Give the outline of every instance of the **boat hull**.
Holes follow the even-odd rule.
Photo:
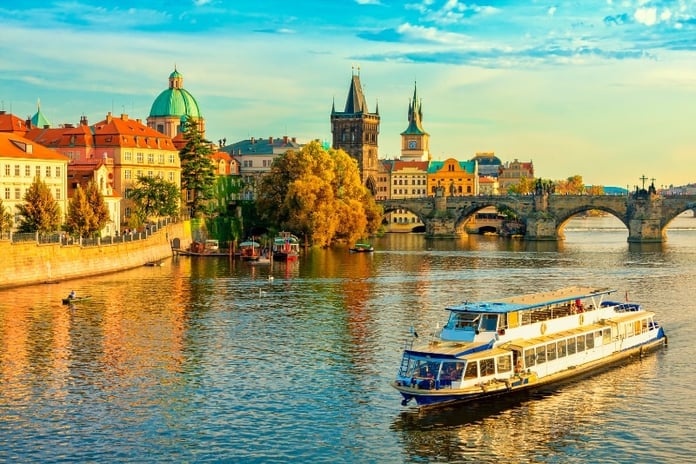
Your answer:
[[[533,373],[519,375],[515,377],[482,386],[479,391],[450,389],[423,390],[402,384],[398,381],[393,382],[392,386],[400,392],[403,398],[402,404],[406,405],[410,400],[415,400],[417,405],[421,407],[435,407],[490,399],[496,397],[519,394],[563,384],[571,380],[596,374],[632,358],[638,359],[650,353],[667,345],[667,338],[661,328],[657,337],[642,344],[616,352],[606,357],[539,378]]]
[[[62,300],[62,304],[67,305],[88,300],[92,298],[89,296],[84,296],[86,297],[67,298],[63,298]]]

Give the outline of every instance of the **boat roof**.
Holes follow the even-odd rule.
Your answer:
[[[616,290],[607,288],[581,287],[569,287],[557,290],[522,295],[487,301],[467,302],[446,307],[446,310],[457,312],[492,313],[497,314],[533,309],[575,300],[599,296],[616,292]]]

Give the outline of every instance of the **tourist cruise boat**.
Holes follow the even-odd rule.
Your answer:
[[[651,350],[666,345],[667,337],[655,318],[655,314],[634,303],[609,301],[604,298],[617,290],[575,287],[481,302],[468,302],[448,307],[449,318],[445,326],[424,343],[419,344],[415,330],[406,345],[396,380],[391,384],[402,394],[404,406],[414,399],[420,407],[483,399],[534,389],[577,376],[585,375],[630,357],[641,356]]]

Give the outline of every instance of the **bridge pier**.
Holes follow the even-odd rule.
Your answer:
[[[663,225],[663,198],[656,194],[643,190],[634,194],[632,200],[628,205],[628,224],[629,233],[628,242],[633,243],[656,243],[666,241],[666,232]]]
[[[549,218],[541,218],[531,217],[526,220],[525,240],[538,241],[556,241],[560,239],[557,232],[557,223],[555,219]]]

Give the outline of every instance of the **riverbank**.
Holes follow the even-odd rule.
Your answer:
[[[127,241],[85,247],[78,245],[62,245],[58,243],[44,244],[33,242],[12,243],[8,241],[0,241],[0,254],[3,258],[3,266],[0,275],[0,289],[43,283],[56,282],[72,279],[115,272],[142,266],[147,262],[157,261],[172,256],[171,241],[179,239],[180,246],[188,246],[191,242],[191,229],[189,221],[166,224],[143,240]]]

